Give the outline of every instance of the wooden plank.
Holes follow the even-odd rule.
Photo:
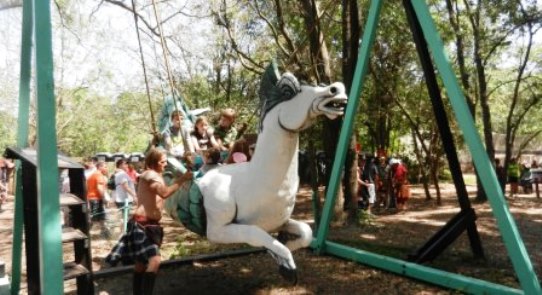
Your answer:
[[[13,158],[20,159],[24,161],[28,162],[37,167],[37,151],[32,148],[28,148],[8,147],[4,155],[9,158]],[[58,161],[58,168],[63,169],[80,169],[84,170],[84,167],[79,163],[68,157],[61,155],[57,155]]]
[[[62,242],[65,243],[72,242],[78,240],[82,240],[87,239],[87,235],[84,234],[84,233],[77,229],[75,229],[71,227],[67,227],[62,229]]]
[[[61,194],[60,195],[60,205],[63,206],[71,206],[85,204],[85,201],[84,201],[75,195],[74,195],[70,193],[63,193]]]
[[[68,280],[76,278],[80,276],[90,274],[89,270],[80,264],[77,264],[73,262],[67,262],[69,263],[64,263],[64,280]]]

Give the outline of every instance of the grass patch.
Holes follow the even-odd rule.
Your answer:
[[[476,175],[474,174],[466,174],[464,173],[463,175],[464,181],[466,185],[476,185]]]
[[[188,242],[186,240],[178,239],[175,246],[169,255],[169,259],[173,259],[196,255],[216,253],[223,251],[227,251],[237,249],[250,248],[250,246],[246,244],[213,244],[206,240],[205,239]]]

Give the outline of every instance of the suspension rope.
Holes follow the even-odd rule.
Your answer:
[[[156,41],[155,43],[153,39],[152,45],[154,56],[155,61],[158,66],[157,69],[157,73],[160,80],[160,92],[162,96],[162,101],[164,105],[166,102],[166,95],[164,90],[164,86],[163,84],[164,78],[163,78],[161,69],[159,65],[160,64],[159,62],[158,53],[156,47]],[[147,16],[150,20],[150,13],[147,9]]]
[[[173,75],[172,75],[168,57],[168,51],[166,41],[163,32],[159,14],[157,7],[156,1],[152,0],[153,8],[154,13],[159,33],[160,39],[160,43],[162,48],[166,71],[170,88],[175,111],[180,114],[177,103],[176,96],[176,90]],[[190,138],[185,138],[185,135],[183,131],[183,127],[184,123],[180,122],[181,126],[179,131],[183,144],[186,148],[186,142],[190,140]],[[180,99],[180,95],[182,95],[179,90],[179,101]],[[187,113],[185,117],[190,118]]]
[[[168,51],[162,28],[159,14],[155,0],[152,0],[153,8],[154,13],[159,33],[160,39],[160,43],[162,48],[163,54],[168,80],[170,87],[175,109],[178,113],[178,107],[175,98],[176,90],[173,76],[171,70],[168,58]]]
[[[151,128],[153,135],[157,134],[155,123],[155,119],[154,112],[152,106],[149,86],[146,69],[143,51],[141,41],[138,23],[138,17],[136,11],[136,7],[135,0],[132,0],[132,6],[134,19],[138,42],[140,55],[142,64],[146,90],[151,118]]]

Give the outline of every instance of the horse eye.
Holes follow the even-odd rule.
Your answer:
[[[338,91],[336,87],[331,87],[330,89],[330,93],[333,94],[334,94],[338,93]]]

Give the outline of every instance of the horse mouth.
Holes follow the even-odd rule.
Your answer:
[[[335,111],[343,112],[346,106],[347,105],[346,100],[336,100],[329,102],[324,105],[325,108],[334,110]]]
[[[333,119],[344,114],[345,109],[347,104],[347,100],[346,96],[338,95],[340,96],[337,96],[325,98],[318,104],[318,109],[324,113],[325,115],[331,119]]]

